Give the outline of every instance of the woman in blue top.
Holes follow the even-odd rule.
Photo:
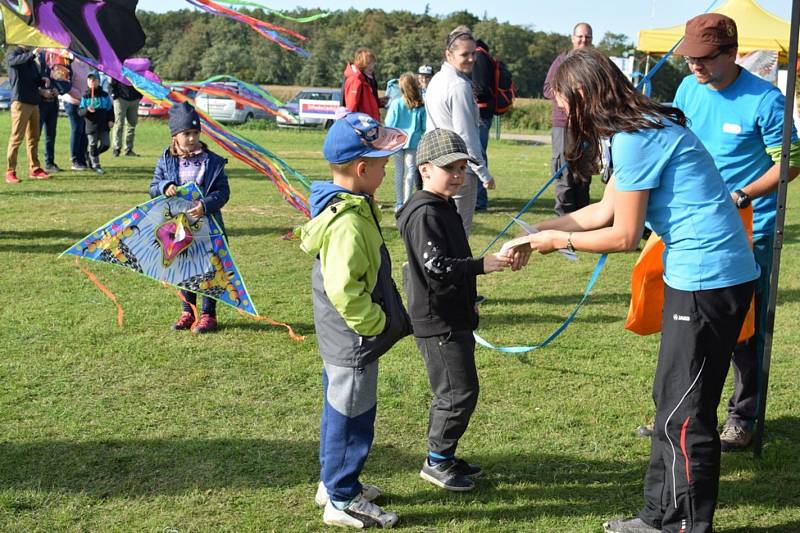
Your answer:
[[[567,151],[566,158],[580,176],[595,174],[600,137],[612,137],[613,174],[601,201],[564,216],[537,224],[540,232],[530,236],[530,248],[544,254],[562,248],[594,252],[615,252],[635,250],[645,225],[662,237],[666,247],[663,259],[665,288],[661,344],[653,387],[656,415],[650,462],[645,480],[645,505],[636,518],[605,523],[606,532],[711,532],[719,482],[720,444],[717,428],[717,408],[732,352],[750,301],[758,272],[741,220],[709,153],[687,127],[681,110],[662,106],[639,93],[608,58],[591,48],[571,51],[558,70],[553,81],[556,101],[567,113],[574,144]]]
[[[426,115],[424,102],[419,85],[413,73],[407,72],[400,76],[399,83],[401,97],[395,99],[390,103],[385,122],[386,126],[398,128],[404,131],[407,136],[407,140],[402,150],[396,153],[394,157],[395,171],[395,190],[396,194],[395,211],[402,207],[413,193],[417,183],[421,182],[416,163],[416,148],[422,136],[425,132],[426,122]]]

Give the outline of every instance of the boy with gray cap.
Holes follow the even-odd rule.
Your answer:
[[[407,291],[409,312],[417,344],[424,358],[433,395],[429,416],[428,437],[429,451],[419,475],[424,479],[449,491],[468,491],[474,488],[473,478],[481,475],[481,468],[456,457],[455,453],[459,440],[464,433],[477,403],[479,388],[474,356],[475,342],[472,333],[478,326],[476,276],[502,270],[512,265],[511,257],[493,255],[473,259],[462,221],[453,199],[463,185],[470,157],[465,143],[459,135],[449,130],[435,129],[425,134],[418,146],[417,162],[423,182],[423,190],[417,192],[397,213],[398,226],[408,254],[409,272]]]

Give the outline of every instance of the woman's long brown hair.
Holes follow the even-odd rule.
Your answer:
[[[420,88],[415,75],[409,72],[406,72],[399,77],[399,87],[404,100],[409,109],[413,109],[424,106],[424,102],[421,93]]]
[[[571,140],[564,154],[571,168],[578,176],[587,177],[598,172],[600,138],[613,136],[616,132],[628,132],[652,128],[663,128],[662,119],[668,119],[684,127],[687,119],[681,110],[659,104],[635,89],[615,64],[602,53],[592,48],[584,48],[571,51],[556,71],[552,84],[554,92],[560,94],[567,102],[568,125],[571,135]]]

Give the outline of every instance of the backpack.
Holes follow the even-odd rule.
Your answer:
[[[494,58],[487,50],[482,47],[476,47],[476,53],[484,54],[492,68],[494,74],[491,86],[491,90],[494,101],[493,111],[494,115],[502,115],[508,111],[512,106],[516,95],[516,88],[512,78],[512,75],[505,63]]]

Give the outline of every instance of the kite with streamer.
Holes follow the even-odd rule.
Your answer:
[[[123,61],[137,52],[145,44],[145,35],[135,15],[137,0],[0,0],[2,11],[7,44],[20,44],[52,48],[57,47],[68,48],[74,53],[89,60],[93,66],[115,78],[122,79],[121,69]]]
[[[254,142],[232,132],[207,115],[200,109],[196,109],[201,119],[201,131],[234,157],[270,179],[288,203],[310,219],[310,210],[307,197],[310,186],[309,180],[273,153]],[[167,88],[123,67],[123,72],[134,86],[156,105],[167,107],[185,101],[194,104],[193,100],[185,95]],[[303,191],[297,189],[292,182],[299,183]]]
[[[298,45],[291,41],[287,36],[304,41],[305,37],[297,32],[266,22],[225,7],[210,0],[187,0],[188,3],[208,13],[232,19],[249,26],[263,37],[277,44],[286,50],[294,52],[303,57],[309,57],[309,53]],[[300,19],[288,17],[259,4],[250,2],[240,2],[225,0],[225,3],[236,5],[246,5],[263,9],[282,17],[297,22],[307,22],[327,16],[326,13]]]
[[[194,182],[178,188],[175,197],[162,196],[137,206],[99,228],[62,253],[122,266],[158,281],[212,298],[251,315],[258,316],[219,224],[209,214],[195,219],[186,212],[202,198],[202,193]]]

